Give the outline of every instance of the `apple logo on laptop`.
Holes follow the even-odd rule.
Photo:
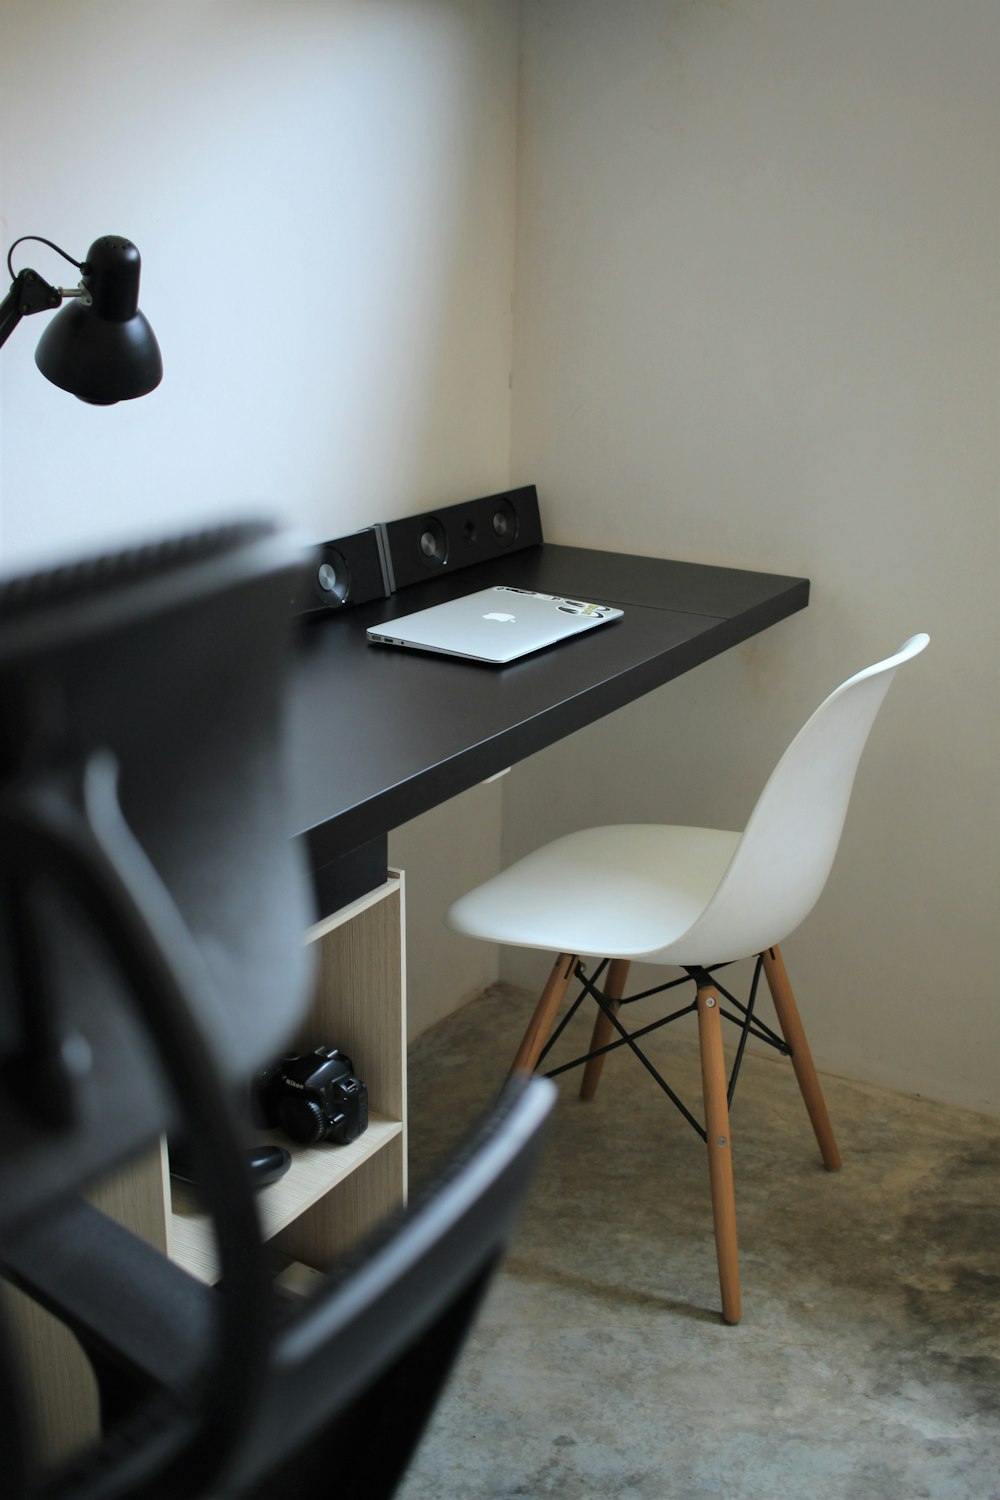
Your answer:
[[[493,620],[508,623],[515,622],[516,617],[512,614],[499,612],[488,612],[482,617],[486,620]]]

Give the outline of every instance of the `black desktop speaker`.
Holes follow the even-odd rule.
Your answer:
[[[535,485],[531,485],[441,508],[436,511],[390,521],[381,528],[384,533],[389,570],[388,584],[391,592],[423,580],[442,570],[453,571],[510,552],[541,544],[543,539]]]
[[[291,601],[292,614],[306,619],[316,618],[332,611],[386,597],[390,592],[381,529],[370,527],[343,537],[321,543],[309,551],[294,582]]]

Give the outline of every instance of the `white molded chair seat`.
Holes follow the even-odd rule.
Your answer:
[[[447,917],[449,925],[465,934],[491,941],[547,951],[639,959],[653,963],[703,963],[702,950],[686,955],[683,939],[718,889],[740,841],[739,833],[685,826],[638,824],[600,827],[573,832],[526,856],[491,880],[456,901]]]
[[[631,962],[675,965],[688,970],[696,985],[709,1158],[724,1318],[739,1321],[740,1301],[729,1141],[728,1097],[721,1038],[719,993],[708,970],[736,959],[759,956],[783,1034],[827,1167],[837,1169],[840,1157],[778,945],[803,921],[823,890],[836,853],[860,756],[896,669],[927,647],[927,634],[912,636],[894,655],[854,675],[829,695],[795,737],[772,773],[742,834],[714,829],[648,824],[599,827],[572,833],[532,853],[455,902],[445,920],[456,931],[485,941],[550,951],[558,956],[514,1063],[515,1070],[535,1068],[570,982],[581,974],[580,956],[592,954],[611,961],[602,994],[583,981],[600,1006],[591,1051],[605,1049],[615,1029],[626,1036],[616,1017]],[[604,1053],[588,1062],[581,1096],[594,1096]]]

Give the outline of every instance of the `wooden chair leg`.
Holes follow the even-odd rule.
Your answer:
[[[791,1051],[792,1065],[827,1169],[833,1171],[840,1169],[841,1159],[812,1057],[779,948],[775,946],[762,955],[765,974],[782,1034]]]
[[[697,1002],[700,1049],[711,1194],[723,1317],[728,1324],[739,1323],[741,1315],[741,1298],[735,1210],[735,1200],[725,1061],[722,1042],[719,993],[713,986],[707,985],[698,989]]]
[[[612,1010],[617,1013],[624,991],[630,967],[629,960],[616,959],[610,961],[603,993]],[[605,1056],[593,1058],[585,1065],[579,1096],[582,1101],[589,1102],[595,1097],[605,1061]],[[606,1045],[612,1040],[615,1029],[603,1010],[598,1009],[591,1038],[590,1050],[594,1051]]]
[[[566,991],[573,977],[578,961],[578,956],[560,954],[554,964],[532,1018],[523,1036],[511,1068],[511,1074],[522,1072],[531,1073],[550,1034]]]

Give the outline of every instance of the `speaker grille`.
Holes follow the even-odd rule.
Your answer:
[[[383,528],[388,556],[391,588],[398,589],[427,578],[429,574],[445,569],[453,571],[493,558],[503,553],[541,544],[543,539],[535,486],[528,486],[464,502],[427,513],[388,522]]]

